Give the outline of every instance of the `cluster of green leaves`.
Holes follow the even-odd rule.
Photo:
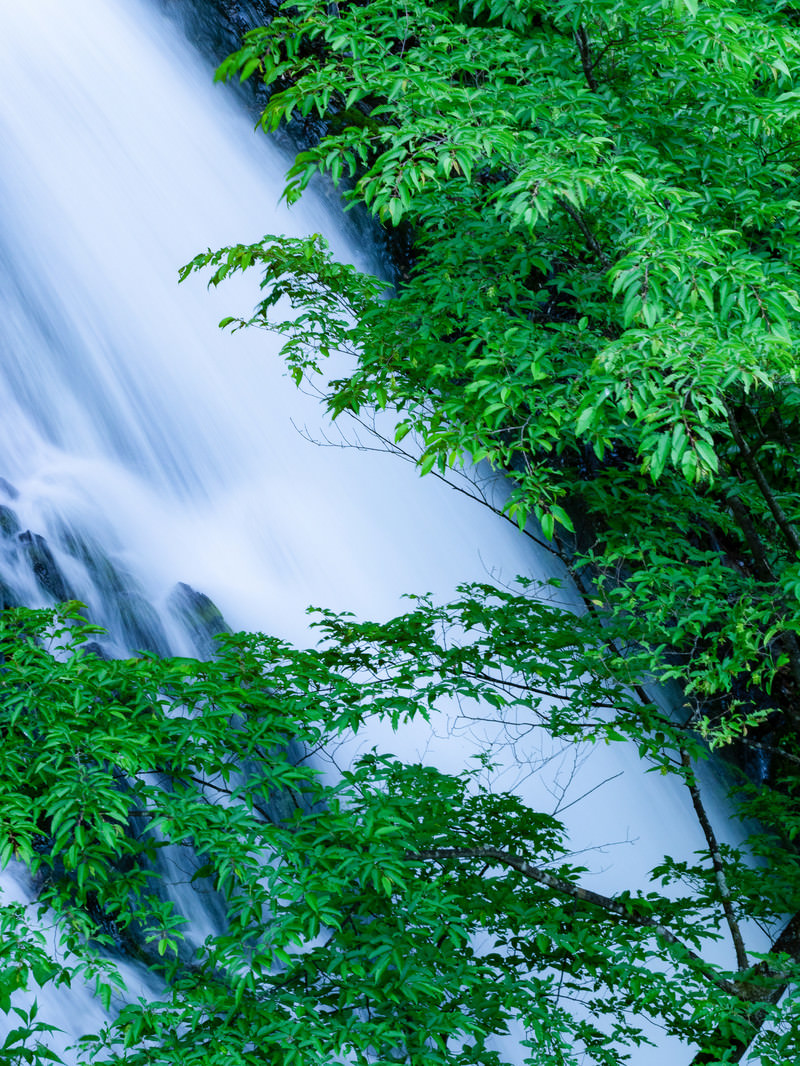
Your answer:
[[[783,713],[800,681],[796,453],[800,446],[795,357],[800,306],[800,234],[797,192],[800,126],[793,72],[800,56],[800,32],[790,3],[569,0],[563,2],[374,0],[338,4],[301,0],[252,33],[218,71],[221,78],[259,79],[270,90],[262,127],[313,120],[322,135],[295,158],[285,193],[292,201],[320,171],[341,183],[345,197],[411,236],[413,263],[387,303],[366,279],[335,272],[319,244],[265,243],[195,260],[220,272],[262,259],[268,292],[289,292],[300,312],[285,349],[294,375],[319,370],[320,336],[358,353],[356,366],[328,384],[330,412],[388,406],[400,413],[398,436],[414,431],[422,443],[421,470],[487,459],[515,481],[507,509],[523,524],[531,515],[568,544],[575,514],[587,515],[596,542],[587,553],[616,617],[627,616],[639,639],[670,650],[669,662],[702,706],[727,708],[723,741],[736,732],[734,708],[762,697],[732,698],[752,678]],[[265,326],[275,303],[269,296],[249,321]]]
[[[77,609],[7,612],[0,618],[2,773],[0,848],[28,869],[38,890],[35,903],[3,908],[3,968],[8,976],[0,1011],[18,1010],[13,990],[94,978],[107,1005],[120,980],[114,961],[122,947],[162,980],[161,995],[123,1007],[102,1032],[81,1039],[80,1059],[109,1065],[406,1063],[422,1066],[496,1066],[506,1059],[492,1042],[514,1022],[526,1027],[535,1063],[619,1062],[626,1049],[646,1041],[636,1017],[645,1016],[723,1059],[735,1039],[751,1040],[762,1014],[781,1025],[773,1000],[797,969],[790,957],[769,955],[757,971],[734,974],[701,958],[720,920],[714,873],[705,857],[685,867],[666,860],[658,876],[693,886],[681,895],[637,891],[609,898],[584,889],[557,819],[486,786],[484,765],[455,776],[370,753],[331,784],[314,767],[313,752],[376,715],[396,723],[430,715],[451,698],[525,712],[560,737],[643,738],[663,768],[680,772],[678,753],[693,742],[654,709],[638,705],[614,680],[614,657],[597,651],[598,632],[574,618],[569,640],[564,612],[532,597],[475,586],[447,607],[417,600],[406,614],[382,626],[324,612],[318,616],[321,645],[306,652],[260,635],[224,636],[216,662],[155,658],[104,662],[86,646],[95,633]],[[771,923],[786,906],[800,905],[789,863],[771,887],[731,853],[725,863],[741,911]],[[174,881],[191,880],[218,917],[216,931],[198,945],[179,907]],[[17,1055],[36,1066],[56,1057],[37,1036],[35,1011],[8,1035]],[[519,639],[536,625],[539,640],[517,672]],[[35,927],[36,913],[59,931],[50,949]],[[577,1014],[568,1005],[575,996],[586,1004]]]
[[[2,972],[11,984],[0,1010],[19,1012],[6,1049],[32,1064],[47,1059],[36,1014],[16,1004],[12,990],[88,978],[110,1002],[121,947],[163,979],[163,994],[125,1007],[79,1054],[105,1066],[402,1063],[425,1066],[499,1065],[496,1037],[521,1022],[533,1064],[616,1063],[645,1038],[639,1017],[701,1048],[697,1063],[738,1062],[748,1047],[767,1066],[800,1056],[800,1032],[794,1000],[800,944],[785,932],[770,952],[723,969],[706,958],[707,941],[750,920],[770,925],[799,909],[796,849],[796,693],[800,689],[798,399],[793,356],[798,323],[797,98],[792,79],[800,47],[792,5],[754,0],[484,0],[296,2],[222,64],[220,77],[259,78],[271,92],[261,125],[304,121],[322,134],[297,157],[286,186],[290,201],[321,171],[410,243],[411,263],[388,301],[384,284],[330,258],[322,240],[270,238],[200,255],[181,272],[211,268],[214,285],[236,270],[260,269],[264,298],[252,315],[222,322],[278,329],[293,378],[318,378],[333,355],[325,399],[332,414],[386,407],[398,413],[397,437],[421,440],[421,472],[486,459],[513,479],[508,511],[523,525],[533,515],[586,575],[590,612],[581,618],[530,597],[473,585],[445,608],[420,598],[404,616],[380,625],[322,612],[319,648],[302,652],[262,635],[225,637],[215,663],[153,658],[107,663],[86,651],[92,632],[79,613],[10,613],[0,620],[0,718],[6,766],[0,784],[0,858],[27,866],[38,888],[35,906],[3,908]],[[719,743],[745,735],[779,707],[777,785],[751,796],[767,828],[750,846],[771,867],[769,880],[712,838],[695,864],[666,858],[654,875],[670,888],[604,897],[584,887],[557,820],[487,786],[481,770],[454,776],[373,753],[330,783],[314,769],[313,753],[374,715],[396,727],[456,700],[464,715],[490,713],[510,730],[542,729],[563,741],[630,741],[664,773],[678,773],[699,810],[691,762],[701,751],[695,733],[668,720],[634,692],[640,675],[652,669],[679,679],[698,707],[690,722]],[[173,892],[175,879],[190,879],[222,919],[198,945]],[[58,923],[55,954],[33,921],[35,910]]]

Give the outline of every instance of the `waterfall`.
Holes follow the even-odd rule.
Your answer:
[[[198,646],[175,604],[176,582],[211,596],[231,627],[267,631],[295,641],[307,640],[305,610],[311,602],[378,618],[399,612],[405,591],[450,595],[457,582],[524,575],[542,579],[559,573],[508,525],[436,482],[385,456],[317,446],[305,438],[326,436],[316,401],[297,392],[285,376],[265,333],[225,335],[215,325],[224,314],[248,310],[257,297],[254,278],[212,294],[198,278],[177,287],[177,268],[205,247],[257,239],[265,232],[325,232],[338,254],[370,268],[372,251],[354,245],[334,206],[311,196],[290,211],[278,205],[286,157],[264,139],[165,16],[143,0],[29,0],[5,5],[0,43],[0,190],[4,207],[0,241],[0,406],[0,593],[5,603],[45,604],[65,595],[88,602],[93,618],[109,628],[108,652],[133,648],[197,654]],[[636,886],[664,853],[687,854],[704,844],[676,782],[644,780],[635,753],[585,752],[568,817],[575,850],[622,840],[616,847],[586,853],[599,891]],[[453,762],[453,747],[417,735],[387,739],[395,751]],[[567,781],[574,767],[555,760],[541,795]],[[66,1029],[74,1006],[44,1003],[41,1012]],[[28,885],[5,874],[5,895],[25,899]],[[95,1025],[99,1012],[82,1001],[78,1015]],[[643,1050],[638,1066],[671,1060]]]

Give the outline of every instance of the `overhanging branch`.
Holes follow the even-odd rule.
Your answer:
[[[656,920],[631,909],[617,899],[600,894],[567,881],[540,867],[534,866],[521,857],[501,849],[489,847],[475,848],[445,848],[429,849],[407,854],[406,858],[416,861],[446,861],[452,859],[486,859],[492,864],[513,868],[524,877],[547,887],[557,893],[602,909],[624,923],[651,930],[658,939],[680,949],[708,981],[730,995],[739,996],[741,991],[736,984],[722,977],[698,955],[662,924]]]

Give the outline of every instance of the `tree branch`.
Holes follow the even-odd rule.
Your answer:
[[[748,747],[765,753],[769,755],[774,755],[800,766],[800,757],[779,746],[765,744],[751,740],[747,737],[742,736],[736,738],[738,742]]]
[[[749,1019],[752,1030],[748,1037],[731,1036],[726,1033],[722,1038],[726,1046],[726,1063],[739,1063],[763,1027],[767,1017],[767,1011],[762,1007],[754,1012]],[[800,959],[800,913],[793,916],[776,939],[772,943],[770,949],[772,953],[789,955],[794,960]],[[779,981],[766,995],[762,995],[762,1002],[769,1004],[776,1004],[787,990],[789,983],[788,975],[773,973],[772,978]],[[702,1048],[692,1060],[690,1066],[714,1066],[719,1060],[719,1054]],[[761,963],[755,972],[762,974],[767,971]]]
[[[702,801],[688,751],[683,747],[680,752],[682,765],[685,771],[685,780],[690,793],[697,818],[706,840],[714,871],[716,884],[726,921],[731,934],[737,962],[737,969],[741,972],[750,967],[740,927],[733,910],[730,891],[725,872],[724,863],[715,834]]]
[[[608,268],[610,265],[610,260],[602,248],[580,212],[563,197],[555,197],[556,202],[568,213],[578,226],[589,248],[597,255],[604,267]]]
[[[587,84],[591,92],[596,93],[599,91],[599,86],[594,74],[595,62],[592,62],[587,32],[584,26],[580,25],[574,33],[574,38],[577,46],[581,64]]]
[[[727,407],[727,411],[729,424],[733,438],[769,509],[789,548],[796,556],[800,556],[800,539],[777,500],[765,477],[760,465],[743,436],[731,407]]]
[[[528,879],[543,885],[557,893],[602,909],[626,924],[651,930],[661,940],[680,949],[691,960],[706,979],[726,993],[739,997],[740,991],[737,985],[719,975],[705,961],[658,921],[645,915],[637,913],[618,900],[583,888],[561,878],[542,868],[533,866],[520,856],[497,848],[484,847],[480,848],[437,848],[406,854],[406,858],[415,861],[443,861],[462,858],[487,859],[493,864],[511,867]]]

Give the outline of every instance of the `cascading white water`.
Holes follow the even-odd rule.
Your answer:
[[[215,326],[222,314],[248,309],[255,299],[254,282],[210,294],[197,278],[178,288],[177,268],[204,247],[256,239],[264,233],[324,231],[342,256],[369,264],[369,251],[351,246],[334,212],[311,197],[290,212],[277,207],[285,158],[260,137],[168,21],[143,0],[4,0],[0,41],[0,191],[4,210],[0,232],[0,409],[0,521],[11,522],[0,553],[0,575],[14,598],[36,605],[57,594],[31,570],[32,534],[43,537],[69,594],[90,603],[95,619],[120,629],[115,644],[192,651],[190,639],[165,607],[177,580],[211,595],[231,625],[305,640],[304,610],[312,602],[384,618],[399,610],[402,592],[429,590],[446,597],[459,581],[525,574],[546,579],[549,564],[507,525],[447,489],[386,457],[314,447],[291,424],[319,425],[319,411],[287,381],[265,334],[225,336]],[[591,885],[602,891],[636,886],[664,853],[685,854],[704,844],[677,784],[644,780],[634,754],[590,751],[570,789],[576,799],[610,777],[615,779],[568,811],[576,850],[623,839],[631,844],[591,857],[598,872]],[[555,761],[536,786],[547,805],[570,768]],[[425,735],[392,740],[409,753],[429,746]],[[640,1066],[671,1059],[643,1051]]]

